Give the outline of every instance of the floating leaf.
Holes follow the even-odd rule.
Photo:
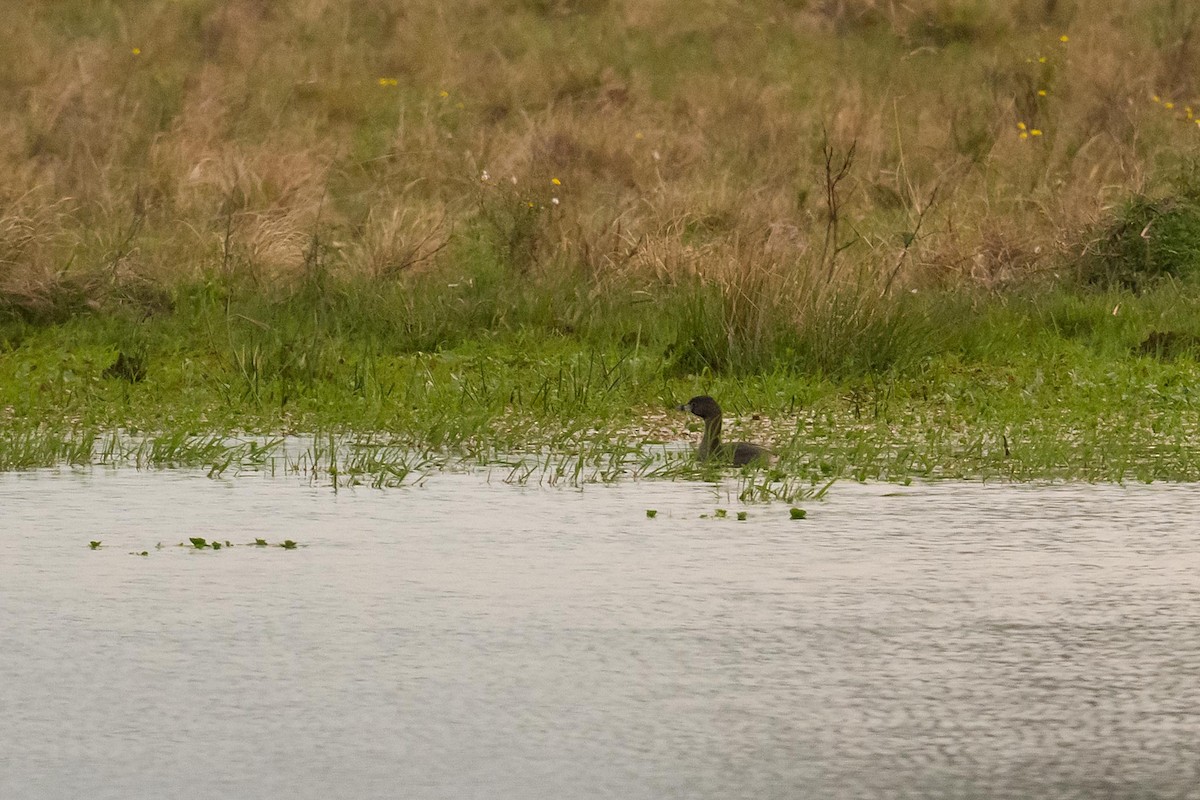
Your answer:
[[[794,520],[805,519],[807,513],[804,509],[793,507],[790,510],[790,518]]]

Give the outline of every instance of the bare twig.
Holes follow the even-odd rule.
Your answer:
[[[839,245],[839,234],[840,214],[844,201],[839,190],[839,186],[849,173],[854,160],[858,140],[853,141],[843,156],[839,160],[826,128],[822,128],[822,149],[824,157],[824,183],[826,207],[826,225],[821,257],[821,262],[825,267],[828,282],[832,282],[835,270],[837,255],[846,247]]]
[[[918,240],[920,232],[926,217],[936,204],[941,185],[939,183],[932,191],[928,201],[919,208],[916,223],[910,233],[905,234],[902,250],[899,254],[895,263],[888,276],[880,295],[882,297],[886,297],[890,291],[894,281],[908,256],[911,247]]]
[[[447,213],[443,212],[441,218],[418,240],[405,247],[399,257],[391,259],[377,268],[377,276],[385,278],[407,271],[422,263],[432,259],[450,244],[452,232],[441,234],[447,227]],[[433,247],[428,245],[440,236],[442,240]],[[397,234],[393,231],[391,236],[393,244]]]
[[[132,218],[130,223],[123,233],[119,242],[113,252],[109,262],[110,279],[115,283],[117,270],[120,264],[133,251],[133,243],[140,231],[145,221],[145,205],[139,188],[135,193]]]

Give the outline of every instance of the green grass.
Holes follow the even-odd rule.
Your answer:
[[[851,353],[882,354],[874,367],[852,358],[830,362],[795,338],[774,341],[774,358],[749,370],[680,364],[678,349],[696,298],[685,287],[655,304],[653,321],[637,311],[567,333],[536,309],[427,353],[388,333],[406,325],[402,314],[380,315],[378,305],[403,299],[359,295],[348,285],[322,296],[180,304],[176,311],[137,321],[110,315],[77,316],[55,326],[9,323],[0,355],[0,469],[99,464],[200,468],[215,476],[256,469],[342,485],[395,486],[446,468],[485,468],[511,482],[574,485],[631,478],[716,478],[720,472],[694,464],[686,453],[662,450],[662,443],[696,440],[693,420],[668,409],[699,392],[717,396],[730,416],[727,435],[761,439],[781,455],[775,471],[743,475],[742,490],[748,497],[801,496],[837,479],[1200,480],[1200,448],[1196,448],[1198,364],[1189,351],[1170,359],[1144,354],[1138,348],[1152,330],[1200,336],[1196,290],[1169,283],[1149,292],[1082,289],[972,296],[960,293],[909,297],[904,311],[849,346]],[[111,370],[119,355],[136,350],[145,367],[142,378]],[[902,348],[904,358],[889,358],[893,340],[912,341],[919,328],[920,345]],[[631,342],[626,328],[637,315],[644,323]],[[285,434],[303,435],[303,447],[284,444]]]

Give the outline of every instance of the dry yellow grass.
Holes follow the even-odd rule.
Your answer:
[[[286,286],[309,268],[316,235],[328,269],[381,279],[429,269],[462,270],[471,243],[483,240],[524,280],[570,268],[599,287],[617,278],[670,283],[697,275],[726,288],[730,304],[804,306],[847,283],[879,294],[935,283],[997,285],[1059,266],[1080,247],[1083,233],[1123,196],[1153,188],[1200,151],[1200,85],[1200,13],[1185,3],[1022,0],[820,1],[543,0],[371,1],[160,0],[95,3],[11,3],[4,13],[12,32],[0,61],[0,293],[12,304],[37,306],[62,290],[90,296],[131,281],[163,287],[225,270],[261,286]],[[854,148],[845,178],[829,193],[824,146],[837,164]],[[828,242],[831,201],[840,207],[836,241]]]

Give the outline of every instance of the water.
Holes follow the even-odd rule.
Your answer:
[[[1009,486],[947,483],[923,487],[837,485],[803,522],[790,521],[785,506],[751,506],[745,523],[732,518],[739,505],[702,484],[644,482],[577,490],[517,488],[474,475],[437,475],[422,487],[334,493],[293,480],[250,477],[216,481],[187,472],[91,471],[0,475],[0,797],[7,798],[951,798],[1200,797],[1200,492],[1189,486]],[[243,547],[198,553],[174,546],[193,535],[234,541],[295,539],[300,549]],[[730,519],[699,517],[728,507]]]

